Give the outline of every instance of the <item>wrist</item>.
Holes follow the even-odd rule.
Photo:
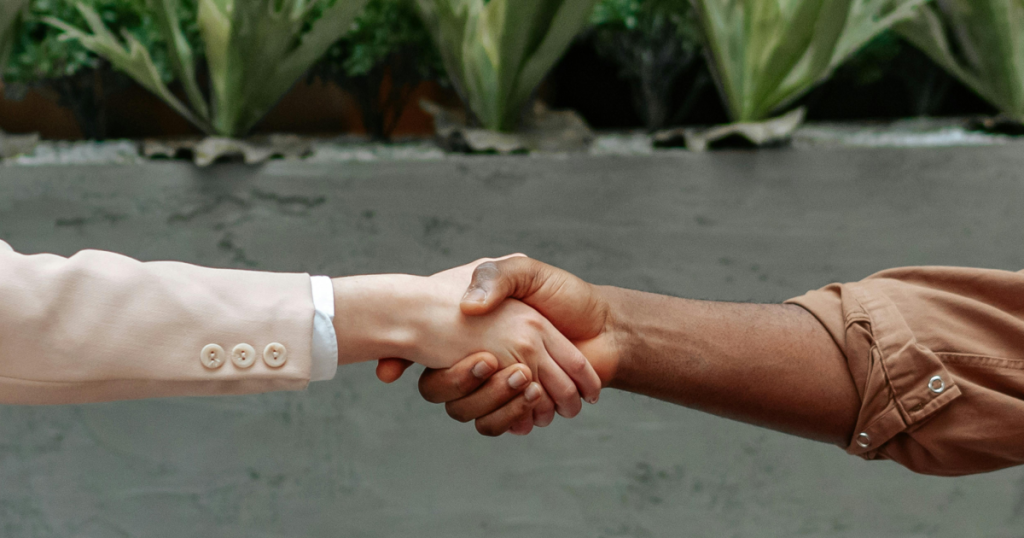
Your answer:
[[[580,350],[588,359],[601,380],[604,387],[613,386],[620,375],[622,361],[625,355],[624,351],[629,340],[629,331],[625,324],[627,317],[623,315],[622,308],[625,303],[621,295],[625,290],[610,286],[593,286],[593,293],[600,303],[605,305],[604,323],[598,336],[584,341],[574,342]]]
[[[371,361],[383,358],[409,358],[414,347],[420,323],[416,318],[420,311],[416,306],[420,301],[423,277],[395,274],[348,276],[333,279],[335,304],[334,328],[337,336],[340,365]]]

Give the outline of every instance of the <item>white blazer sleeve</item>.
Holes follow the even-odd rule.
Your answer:
[[[233,394],[304,389],[310,381],[314,312],[309,275],[214,269],[174,262],[141,262],[109,252],[83,251],[69,258],[49,254],[20,255],[0,240],[0,404],[60,404],[175,396]]]

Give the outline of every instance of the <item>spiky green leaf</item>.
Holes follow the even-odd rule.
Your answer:
[[[1002,113],[1019,121],[1024,121],[1024,0],[948,0],[928,6],[913,19],[895,26],[897,31],[941,66],[999,109]]]
[[[125,31],[123,43],[107,29],[98,13],[90,7],[81,3],[77,6],[92,33],[87,33],[60,20],[47,18],[46,22],[62,30],[64,39],[75,39],[92,52],[105,58],[117,68],[129,75],[141,85],[159,97],[189,121],[204,130],[209,130],[208,124],[201,118],[197,116],[172,93],[165,84],[148,51],[132,34]]]
[[[780,111],[827,77],[844,61],[872,38],[898,22],[909,19],[926,0],[693,0],[700,19],[713,72],[721,94],[734,121],[749,122],[763,120]]]
[[[537,87],[589,20],[597,0],[443,0],[417,0],[423,16],[439,48],[450,79],[473,113],[484,127],[500,131],[514,131],[524,109]]]
[[[87,33],[63,21],[51,20],[51,24],[63,30],[66,38],[79,40],[86,47],[105,58],[166,101],[180,113],[208,133],[226,136],[243,136],[260,120],[323,54],[334,42],[347,32],[366,0],[198,0],[197,24],[205,49],[211,88],[211,102],[207,103],[196,81],[194,52],[181,30],[177,16],[179,0],[149,0],[168,48],[172,67],[184,86],[191,108],[180,102],[156,75],[149,51],[130,35],[125,36],[125,44],[120,43],[89,7],[79,4],[92,33]]]
[[[179,0],[148,0],[147,4],[154,15],[162,35],[168,40],[168,55],[172,69],[183,86],[190,104],[198,116],[208,121],[210,116],[207,104],[196,80],[193,51],[179,23],[178,15],[179,9]]]

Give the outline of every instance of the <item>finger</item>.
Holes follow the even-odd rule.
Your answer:
[[[413,363],[403,359],[396,359],[391,358],[379,360],[376,369],[376,375],[383,383],[392,383],[400,378],[403,374]]]
[[[532,418],[529,413],[527,413],[509,429],[509,433],[519,436],[524,436],[529,434],[533,430],[534,426]]]
[[[548,325],[545,336],[545,346],[549,354],[557,365],[562,369],[575,384],[578,392],[584,400],[591,404],[595,404],[598,400],[602,386],[602,382],[589,360],[570,342],[552,326]]]
[[[477,390],[465,397],[451,401],[446,404],[446,410],[452,418],[461,422],[467,422],[491,413],[505,405],[521,394],[527,387],[532,380],[532,374],[526,365],[516,364],[496,373]]]
[[[544,390],[536,383],[531,383],[524,392],[508,404],[485,416],[478,418],[475,423],[476,428],[479,433],[486,436],[498,436],[508,431],[524,417],[529,417],[534,407],[540,399],[540,394]]]
[[[546,427],[552,423],[556,414],[555,409],[555,404],[548,394],[545,391],[541,396],[540,402],[534,407],[533,416],[533,424],[538,427]]]
[[[419,381],[419,390],[424,399],[433,403],[443,403],[461,398],[471,393],[487,380],[498,368],[499,363],[495,356],[486,352],[481,352],[469,356],[447,369],[429,369],[425,370]]]
[[[523,298],[531,294],[537,282],[544,282],[539,273],[547,266],[524,256],[515,256],[501,260],[484,262],[475,268],[471,282],[461,302],[461,310],[468,315],[481,315],[491,311],[505,299],[510,297]]]
[[[545,351],[537,362],[538,368],[538,380],[554,402],[556,412],[563,417],[571,418],[577,415],[582,408],[582,402],[576,386],[572,380],[554,361]]]

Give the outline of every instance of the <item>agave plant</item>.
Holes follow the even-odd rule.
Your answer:
[[[1013,120],[1024,122],[1024,0],[940,0],[919,12],[917,17],[896,26],[897,31],[941,66]]]
[[[718,86],[733,120],[739,122],[761,121],[782,110],[830,75],[840,64],[874,37],[899,22],[910,20],[925,0],[694,0],[705,36],[709,58]]]
[[[28,0],[4,0],[0,5],[0,79],[2,77],[5,66],[13,44],[15,40],[18,24],[25,6],[28,4]]]
[[[75,4],[64,0],[30,0],[15,40],[3,75],[8,97],[18,99],[33,89],[71,111],[85,139],[106,139],[108,114],[115,106],[116,94],[131,86],[131,79],[74,40],[61,39],[63,32],[44,21],[51,16],[78,25],[86,24]],[[149,50],[164,51],[163,39],[143,0],[81,0],[98,13],[107,26],[121,32],[129,32]],[[164,82],[169,84],[174,78],[165,54],[157,54],[152,58]],[[194,43],[199,37],[193,36]],[[194,34],[194,26],[189,31]]]
[[[236,137],[246,134],[337,39],[347,32],[365,0],[256,0],[198,0],[197,22],[209,71],[210,95],[209,104],[197,80],[194,51],[183,33],[179,17],[179,0],[147,0],[166,43],[169,62],[176,77],[183,87],[188,104],[178,98],[163,81],[149,51],[132,34],[124,33],[123,41],[107,29],[99,15],[86,4],[76,4],[90,29],[89,33],[60,20],[50,19],[49,23],[63,30],[66,39],[76,39],[88,49],[105,58],[163,100],[205,133]]]
[[[497,131],[514,131],[536,88],[588,22],[597,0],[418,0],[421,15],[439,48],[449,79],[482,127]]]

